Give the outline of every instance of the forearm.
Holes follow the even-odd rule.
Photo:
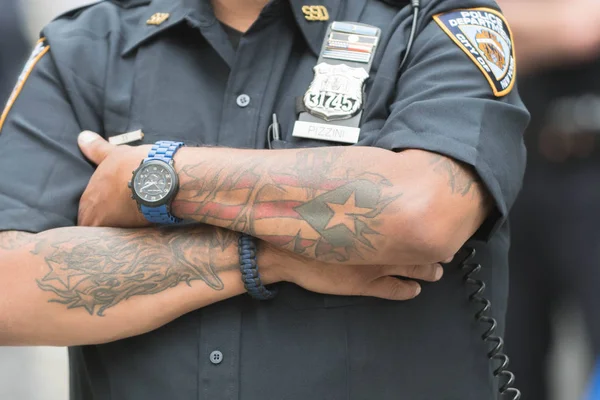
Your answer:
[[[209,227],[198,227],[173,230],[146,229],[134,230],[77,227],[56,229],[35,235],[10,232],[0,233],[0,269],[2,273],[0,281],[0,345],[75,345],[107,342],[144,333],[159,327],[188,312],[244,292],[238,268],[237,234]],[[271,262],[266,254],[261,256],[263,264]]]
[[[440,172],[439,160],[446,158],[428,153],[429,158],[422,157],[425,152],[409,151],[399,154],[376,148],[354,147],[324,148],[269,151],[208,148],[182,149],[175,158],[180,180],[180,190],[173,204],[173,213],[178,216],[246,233],[301,255],[325,261],[359,264],[422,264],[440,261],[451,254],[442,254],[448,249],[457,249],[480,225],[488,204],[480,199],[485,197],[480,184],[469,177],[463,179],[442,165]],[[438,238],[430,238],[431,234],[446,235],[450,231],[452,237],[442,238],[446,246],[440,251]],[[474,202],[482,212],[475,213],[466,205]],[[432,224],[440,228],[438,233]]]

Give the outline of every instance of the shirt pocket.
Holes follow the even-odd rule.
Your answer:
[[[220,86],[225,79],[212,79],[201,69],[202,61],[201,52],[195,51],[186,40],[182,43],[166,40],[160,40],[147,45],[142,45],[132,54],[114,61],[107,71],[104,112],[104,128],[107,136],[112,136],[141,129],[145,135],[144,140],[137,144],[149,144],[161,140],[181,141],[190,146],[210,146],[216,144],[219,130],[219,117],[221,115],[222,95],[226,89]],[[177,64],[177,74],[173,70],[173,64]]]
[[[375,300],[364,296],[337,296],[311,292],[291,283],[284,283],[279,285],[279,290],[278,299],[294,309],[299,310],[304,310],[322,308],[332,308],[366,304]],[[281,140],[271,142],[273,149],[301,149],[342,146],[348,146],[344,144],[326,141],[294,137],[293,134],[294,125],[296,120],[295,115],[288,111],[292,110],[296,100],[294,96],[287,96],[278,115],[283,115],[284,117],[280,119],[280,130]]]

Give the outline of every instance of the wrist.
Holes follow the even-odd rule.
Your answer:
[[[189,182],[189,178],[185,172],[189,167],[198,164],[198,160],[203,160],[203,156],[196,153],[200,148],[187,146],[180,149],[174,156],[174,163],[175,171],[177,175],[179,183],[179,187],[178,191],[175,195],[171,204],[171,213],[175,216],[182,219],[191,218],[189,210],[186,210],[186,200],[183,195],[182,186]]]
[[[174,157],[179,150],[186,145],[182,142],[164,141],[157,141],[152,147],[137,169],[133,173],[132,179],[128,184],[132,196],[144,216],[149,222],[157,224],[177,224],[183,221],[171,213],[171,206],[174,199],[179,190],[178,174],[174,167]]]
[[[266,286],[261,276],[259,269],[257,258],[259,251],[257,244],[257,239],[245,234],[241,234],[238,240],[238,250],[240,266],[244,287],[249,295],[256,300],[264,301],[273,299],[277,293],[276,289],[269,290]]]
[[[305,275],[307,271],[318,266],[317,260],[307,258],[302,256],[280,248],[274,245],[264,241],[258,241],[258,255],[261,266],[261,276],[264,276],[263,281],[267,284],[282,282],[288,282],[298,284],[298,281]],[[264,272],[262,272],[263,266],[266,267]]]
[[[181,179],[182,171],[186,165],[190,163],[193,159],[193,155],[191,153],[198,148],[187,146],[178,150],[178,151],[174,156],[173,161],[174,159],[175,170]],[[198,158],[196,155],[196,161]]]
[[[261,281],[266,285],[268,285],[284,281],[288,281],[286,267],[281,252],[281,250],[268,243],[261,240],[256,240],[257,250],[257,257],[260,268]]]
[[[261,263],[266,266],[266,279],[273,280],[265,284],[284,282],[296,283],[300,270],[306,271],[315,261],[291,252],[264,241],[259,241],[259,257],[262,256]]]

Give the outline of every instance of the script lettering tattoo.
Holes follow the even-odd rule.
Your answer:
[[[381,215],[388,205],[401,195],[393,190],[391,182],[381,175],[368,173],[354,173],[352,168],[344,165],[343,155],[346,150],[341,148],[298,150],[295,163],[291,168],[269,165],[262,159],[217,170],[206,162],[183,168],[181,175],[180,193],[175,205],[179,214],[207,223],[250,234],[302,255],[323,260],[347,261],[352,257],[364,258],[367,253],[378,251],[375,238],[382,235],[376,229],[381,223]]]
[[[0,233],[0,249],[5,250],[13,250],[25,244],[27,244],[30,238],[33,234],[25,232],[15,231],[5,231]]]
[[[435,171],[447,177],[449,186],[453,194],[459,194],[462,196],[466,196],[471,190],[476,185],[480,182],[478,175],[465,165],[441,155],[436,154],[432,154],[430,163]]]
[[[213,290],[222,290],[224,286],[218,274],[223,271],[239,269],[237,264],[219,261],[223,251],[236,243],[237,234],[219,229],[181,229],[174,229],[129,231],[121,230],[109,230],[91,237],[72,237],[67,239],[48,241],[43,252],[49,272],[37,282],[38,287],[55,295],[50,301],[66,305],[68,309],[83,308],[91,315],[103,316],[106,310],[134,296],[152,295],[174,287],[183,282],[202,281]]]

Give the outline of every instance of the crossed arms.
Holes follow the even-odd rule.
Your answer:
[[[248,233],[260,238],[260,270],[266,283],[289,281],[319,293],[373,296],[396,300],[410,299],[419,293],[417,282],[394,279],[394,275],[423,280],[439,280],[438,263],[451,256],[478,229],[491,207],[484,189],[470,168],[438,154],[414,150],[397,153],[374,148],[336,148],[276,151],[187,148],[176,159],[182,186],[174,204],[174,214],[201,222],[199,226],[177,229],[81,227],[63,228],[34,235],[16,232],[0,232],[0,266],[4,277],[0,282],[0,344],[38,344],[69,345],[106,342],[150,331],[187,312],[244,293],[238,269],[236,231]],[[94,202],[104,191],[99,183],[112,180],[115,187],[124,183],[109,171],[130,170],[123,165],[140,163],[138,148],[115,149],[98,140],[82,151],[92,159],[102,152],[101,163],[82,200],[89,203],[80,219],[92,225],[106,217],[107,212]]]
[[[214,149],[184,149],[178,160],[181,170],[182,186],[174,204],[174,213],[179,216],[252,235],[297,254],[325,261],[358,264],[419,264],[436,262],[452,257],[481,224],[489,208],[483,189],[469,169],[445,157],[431,153],[413,150],[399,154],[376,148],[357,147],[347,148],[334,147],[303,150],[290,150],[275,152]]]

